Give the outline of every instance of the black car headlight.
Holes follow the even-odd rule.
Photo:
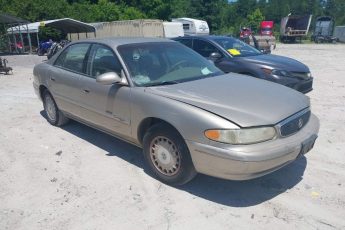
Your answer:
[[[292,74],[290,72],[283,70],[273,69],[271,73],[271,75],[281,76],[286,77],[292,77]]]
[[[285,70],[275,69],[262,68],[262,71],[268,75],[270,75],[276,78],[279,77],[293,77],[291,78],[296,77],[290,72]]]

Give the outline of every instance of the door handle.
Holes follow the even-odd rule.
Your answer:
[[[83,89],[84,94],[85,93],[89,93],[91,91],[88,89]]]
[[[52,81],[55,81],[55,78],[54,77],[50,77],[51,82]]]

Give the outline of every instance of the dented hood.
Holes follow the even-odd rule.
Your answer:
[[[267,125],[274,125],[305,108],[309,107],[309,98],[303,94],[281,85],[267,81],[241,75],[231,73],[225,75],[213,77],[182,83],[172,85],[149,87],[147,92],[182,102],[210,112],[222,117],[233,122],[242,127],[247,127]]]

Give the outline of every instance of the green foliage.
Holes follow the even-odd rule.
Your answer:
[[[7,50],[8,41],[6,36],[0,36],[0,50]]]
[[[259,31],[260,26],[260,22],[264,20],[265,19],[260,10],[260,9],[256,8],[255,11],[248,15],[247,14],[247,19],[248,25],[251,29],[255,31]]]
[[[64,34],[60,31],[56,29],[49,27],[40,26],[39,31],[39,36],[41,41],[49,41],[47,40],[52,39],[54,41],[60,41],[62,39],[66,39],[66,34]]]
[[[95,22],[147,18],[167,20],[179,17],[191,17],[206,20],[210,27],[212,33],[217,33],[238,35],[240,26],[247,26],[257,31],[260,21],[265,19],[274,21],[276,30],[279,28],[281,18],[291,13],[296,15],[313,14],[314,18],[323,15],[328,15],[334,17],[336,21],[336,25],[345,25],[345,0],[339,0],[239,0],[235,1],[221,0],[116,0],[13,0],[0,0],[0,11],[31,21],[38,21],[68,17],[86,22]]]

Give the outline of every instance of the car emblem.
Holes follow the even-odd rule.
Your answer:
[[[298,122],[298,126],[299,130],[303,125],[303,121],[301,117]]]

